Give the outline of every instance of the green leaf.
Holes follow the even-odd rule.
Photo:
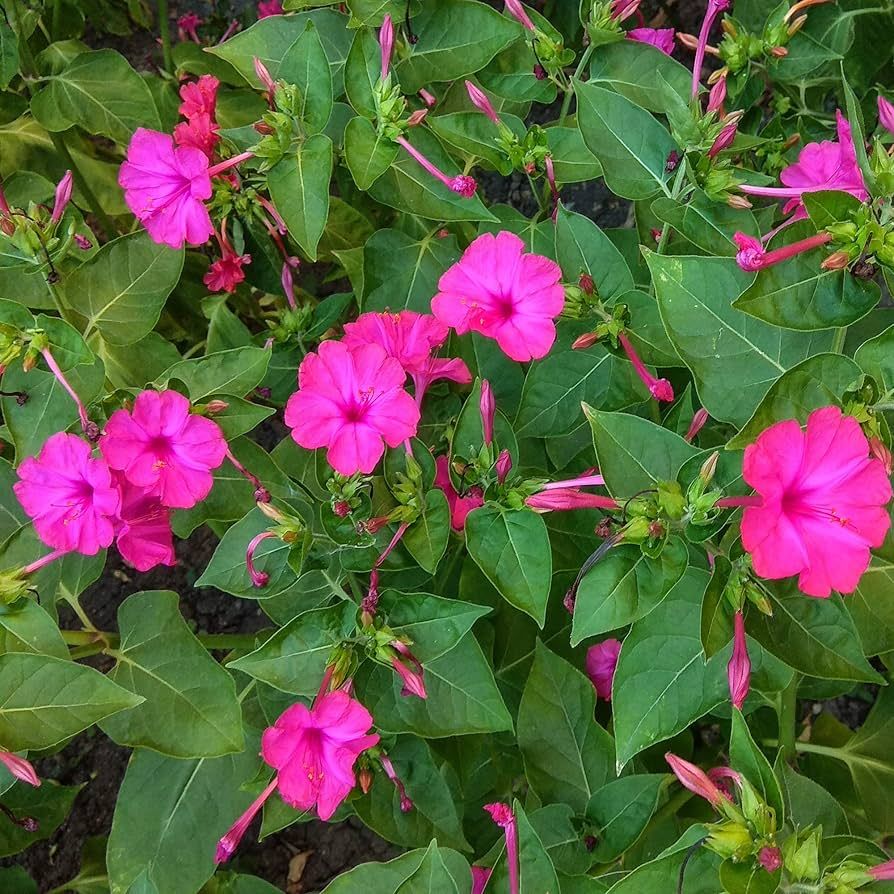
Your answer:
[[[751,859],[744,862],[734,862],[729,858],[723,862],[720,867],[719,877],[724,891],[728,894],[773,894],[778,890],[782,875],[780,869],[771,874],[764,869],[756,859]]]
[[[429,119],[429,126],[445,143],[457,149],[469,159],[483,159],[498,170],[505,170],[508,165],[506,154],[497,142],[498,128],[477,109],[473,111],[461,111],[439,115]],[[526,133],[526,128],[523,122],[514,115],[502,113],[501,122],[517,137],[523,140]]]
[[[137,706],[105,720],[102,730],[120,745],[147,747],[172,757],[212,757],[240,751],[244,748],[241,710],[232,678],[197,640],[180,615],[178,594],[168,591],[149,591],[131,595],[118,609],[121,644],[113,653],[117,663],[108,677],[144,700]]]
[[[162,381],[177,379],[186,385],[192,402],[199,402],[216,393],[242,395],[251,392],[265,376],[270,357],[270,350],[257,347],[244,347],[214,353],[198,358],[180,361],[169,368],[161,377]]]
[[[657,806],[658,798],[668,777],[661,774],[637,774],[610,781],[594,793],[586,808],[586,819],[596,826],[597,844],[591,855],[593,860],[604,863],[613,861],[636,842],[645,829]]]
[[[588,572],[579,585],[573,616],[572,645],[577,645],[585,639],[625,626],[647,615],[663,600],[682,577],[688,565],[687,547],[679,537],[671,536],[657,559],[646,556],[638,545],[621,545],[612,549]]]
[[[554,126],[547,129],[547,136],[550,153],[553,159],[555,177],[559,184],[583,182],[596,179],[602,175],[602,167],[598,160],[588,149],[578,128]],[[560,205],[560,214],[564,207]]]
[[[252,431],[266,419],[275,413],[275,408],[253,403],[240,397],[222,394],[214,396],[224,401],[227,405],[225,409],[214,413],[213,420],[221,429],[225,437],[229,440]]]
[[[517,823],[519,879],[519,894],[545,894],[559,891],[558,881],[553,863],[540,836],[531,823],[519,802],[515,800],[513,808]],[[492,887],[493,891],[509,891],[508,861],[504,846],[502,855],[495,865],[487,886]]]
[[[267,175],[271,198],[285,221],[290,234],[311,260],[316,260],[318,244],[325,228],[329,212],[329,181],[332,173],[333,157],[333,143],[325,134],[316,133],[300,145],[294,157],[285,156]]]
[[[634,624],[624,641],[614,677],[612,702],[619,769],[646,747],[675,735],[728,697],[725,673],[726,655],[718,654],[706,664],[702,652],[700,636],[700,603],[709,575],[691,566],[669,595],[647,616]]]
[[[55,109],[67,122],[65,129],[73,122],[91,134],[102,135],[122,144],[127,144],[138,126],[160,131],[161,125],[151,93],[145,82],[120,53],[111,49],[100,49],[79,54],[59,75],[53,76],[43,92],[45,102]]]
[[[797,827],[804,827],[812,825],[821,825],[826,835],[842,833],[850,829],[847,817],[843,809],[836,799],[818,783],[794,770],[778,758],[776,765],[784,794],[786,810],[791,823]]]
[[[682,359],[693,373],[700,400],[712,417],[741,426],[754,411],[773,383],[787,370],[811,355],[831,348],[833,332],[799,333],[782,330],[743,314],[732,307],[730,299],[740,294],[751,283],[753,275],[740,270],[732,258],[661,256],[648,251],[646,259],[652,273],[662,319],[670,339]]]
[[[861,577],[856,591],[845,598],[844,603],[857,629],[866,655],[875,655],[890,651],[894,638],[894,564],[880,556],[873,556],[868,568]]]
[[[378,131],[368,119],[356,116],[349,121],[344,134],[344,153],[345,161],[358,188],[367,191],[385,173],[398,157],[398,146]]]
[[[138,705],[141,699],[122,688],[92,668],[50,656],[17,652],[0,655],[0,740],[8,751],[37,750],[50,748],[115,713]]]
[[[316,134],[324,129],[332,113],[333,101],[332,79],[326,54],[313,20],[308,20],[303,32],[286,52],[277,71],[277,78],[297,87],[300,99],[296,114],[309,134]]]
[[[512,729],[512,721],[495,682],[492,671],[473,635],[469,633],[453,649],[424,664],[424,677],[427,693],[427,699],[400,695],[401,679],[391,668],[374,665],[368,675],[357,681],[361,700],[376,718],[376,726],[383,734],[410,732],[425,738],[443,738]]]
[[[0,653],[31,653],[47,655],[64,660],[68,660],[69,650],[53,618],[33,599],[27,598],[10,605],[4,604],[0,607]]]
[[[107,857],[110,893],[117,894],[195,894],[215,871],[214,856],[217,842],[253,800],[253,794],[240,788],[255,775],[258,767],[257,747],[250,747],[240,754],[193,760],[169,758],[140,748],[133,753],[119,792],[108,845]]]
[[[3,794],[3,805],[17,817],[30,817],[37,821],[38,826],[35,832],[29,832],[6,819],[0,826],[0,857],[5,857],[19,852],[39,841],[49,838],[66,820],[82,785],[62,786],[51,780],[43,780],[39,789],[20,783]],[[14,894],[15,888],[10,892],[4,883],[4,879],[0,875],[0,884],[5,894]]]
[[[471,849],[462,831],[461,814],[457,812],[458,802],[457,794],[448,783],[449,765],[439,762],[427,744],[416,737],[400,736],[388,750],[388,755],[413,804],[413,809],[407,813],[401,810],[401,798],[396,786],[383,775],[376,779],[367,796],[353,801],[351,806],[365,824],[387,840],[404,847],[412,847],[435,838],[449,846],[464,850]]]
[[[5,16],[0,18],[0,90],[6,90],[11,82],[19,73],[19,58],[18,39],[16,34],[7,22]]]
[[[424,506],[420,515],[407,530],[402,540],[402,544],[421,568],[429,573],[434,574],[447,548],[451,525],[449,508],[444,492],[438,489],[433,489],[426,492]]]
[[[748,633],[770,652],[801,673],[822,679],[880,682],[881,678],[864,657],[860,638],[840,596],[834,594],[828,599],[806,598],[792,581],[774,586],[769,592],[773,609],[772,618],[754,610],[748,614]]]
[[[606,184],[617,195],[633,200],[646,199],[661,191],[668,195],[666,166],[667,157],[676,146],[667,131],[650,113],[619,94],[598,86],[575,81],[574,87],[578,102],[578,122],[586,145],[602,165]]]
[[[487,64],[495,55],[522,36],[522,27],[511,18],[502,16],[496,11],[472,0],[440,0],[437,4],[426,6],[412,23],[419,40],[410,46],[410,52],[396,65],[396,72],[405,93],[412,94],[433,82],[452,81],[473,73]]]
[[[687,239],[710,255],[734,257],[738,250],[731,237],[737,230],[756,237],[760,236],[759,226],[753,214],[749,210],[734,209],[723,202],[712,201],[703,191],[697,189],[686,203],[667,197],[660,197],[652,203],[651,208],[653,214],[676,230]]]
[[[740,709],[732,707],[732,727],[730,741],[730,765],[738,772],[742,774],[755,789],[760,797],[775,811],[777,827],[781,828],[785,820],[785,811],[782,791],[770,763],[755,742]]]
[[[355,894],[359,889],[371,894],[394,894],[407,880],[412,878],[428,855],[429,851],[418,849],[402,855],[388,862],[375,862],[362,864],[338,876],[330,882],[324,890],[324,894]],[[468,886],[470,872],[467,861],[457,852],[444,848],[438,848],[439,854],[454,884]],[[460,886],[459,891],[465,892],[465,888]]]
[[[494,586],[509,603],[532,617],[542,629],[544,623],[550,588],[552,569],[548,532],[541,516],[529,510],[511,511],[491,503],[471,512],[467,517],[465,528],[467,547],[470,555]]]
[[[381,77],[381,50],[373,30],[366,28],[356,29],[347,57],[344,70],[345,90],[349,102],[358,114],[370,120],[376,117],[375,87]]]
[[[441,855],[436,842],[432,841],[427,850],[419,867],[395,890],[395,894],[454,894],[460,894],[460,889],[456,880],[449,871]]]
[[[823,353],[809,358],[784,373],[771,387],[741,431],[727,445],[727,449],[741,449],[756,439],[767,427],[782,420],[795,419],[803,425],[812,411],[827,406],[841,403],[844,392],[858,380],[861,371],[856,363],[849,358],[839,354]]]
[[[568,211],[560,204],[555,230],[557,258],[567,281],[576,283],[582,274],[589,274],[592,278],[600,299],[604,302],[611,302],[622,294],[634,288],[633,277],[621,253],[596,224],[582,215]]]
[[[894,388],[894,326],[890,326],[878,335],[864,342],[856,351],[854,359],[866,374],[871,375],[883,391]]]
[[[107,242],[90,261],[80,267],[66,280],[64,289],[67,302],[86,318],[85,336],[97,329],[106,342],[115,345],[130,345],[146,336],[156,325],[167,298],[179,281],[184,261],[184,253],[153,242],[144,230]]]
[[[592,684],[584,675],[548,649],[538,639],[533,664],[524,689],[518,715],[518,744],[524,758],[527,778],[531,786],[544,803],[565,802],[579,814],[584,812],[592,795],[614,776],[614,743],[611,737],[594,719],[596,697]]]
[[[91,338],[91,346],[96,354],[104,362],[106,378],[113,388],[134,388],[141,389],[146,383],[160,378],[165,371],[180,359],[180,354],[173,344],[155,332],[151,332],[132,346],[122,346],[110,344],[101,339],[98,334]]]
[[[678,435],[641,417],[620,413],[601,412],[585,405],[584,409],[591,427],[600,470],[611,493],[618,496],[628,497],[639,491],[654,487],[658,482],[675,480],[682,465],[699,451]]]

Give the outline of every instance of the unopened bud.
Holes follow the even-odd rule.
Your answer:
[[[333,503],[332,509],[335,516],[343,518],[350,514],[351,510],[350,504],[344,500],[338,500]]]
[[[547,73],[543,66],[539,63],[536,63],[533,69],[533,74],[537,80],[545,80],[547,77]]]
[[[512,461],[510,453],[507,449],[502,449],[495,464],[496,468],[498,483],[503,484],[508,476],[512,468]]]
[[[707,83],[712,86],[718,83],[722,80],[725,80],[729,72],[727,66],[712,72],[707,79]]]
[[[698,45],[698,38],[692,34],[681,32],[677,32],[676,37],[682,46],[690,50],[695,51]]]
[[[760,849],[758,856],[758,861],[763,869],[769,873],[774,873],[782,867],[782,855],[779,848],[766,846]]]
[[[424,121],[428,113],[428,108],[422,108],[414,111],[409,117],[407,121],[408,127],[413,127],[421,125]]]
[[[51,216],[51,223],[56,225],[60,221],[70,201],[73,188],[73,174],[69,169],[60,181],[56,188],[54,205]]]
[[[894,461],[892,461],[892,454],[890,450],[879,437],[875,436],[869,439],[870,452],[872,456],[882,462],[886,472],[890,476],[894,467]]]
[[[420,98],[428,108],[432,108],[436,105],[437,101],[436,97],[431,93],[423,88],[418,91],[418,94]]]
[[[0,232],[9,237],[13,236],[15,234],[16,230],[15,224],[11,218],[3,217],[0,221]]]
[[[269,71],[263,62],[258,57],[254,57],[253,62],[255,74],[265,88],[271,95],[275,90],[276,85]]]
[[[801,140],[801,136],[799,132],[795,132],[788,137],[783,143],[781,148],[784,152],[796,145]]]
[[[772,47],[770,54],[776,58],[785,58],[788,54],[788,48],[780,46]]]
[[[276,508],[273,504],[268,501],[263,503],[257,507],[266,517],[277,523],[281,524],[285,522],[286,518],[282,512]]]
[[[821,264],[821,269],[828,271],[844,269],[849,264],[849,256],[847,252],[842,250],[838,250],[829,255]]]
[[[599,341],[599,336],[594,332],[589,332],[581,335],[573,342],[572,347],[573,350],[584,350],[590,348]]]
[[[680,158],[679,153],[675,150],[671,150],[666,159],[665,164],[665,172],[673,172],[678,166]]]
[[[595,286],[593,278],[589,273],[581,273],[578,284],[581,290],[588,295],[593,295],[595,290]]]
[[[737,37],[737,30],[731,20],[724,18],[721,22],[721,28],[723,32],[733,38]]]
[[[792,21],[787,30],[788,37],[794,36],[803,26],[807,20],[807,14],[802,14]]]
[[[254,123],[253,128],[256,132],[262,135],[269,135],[274,133],[274,128],[266,122],[262,121],[258,121]]]
[[[216,399],[209,402],[205,405],[205,414],[211,416],[217,415],[226,410],[229,406],[228,402],[218,399]]]
[[[656,243],[660,241],[663,231],[662,229],[656,228],[652,228],[650,231],[650,236]]]
[[[727,198],[727,204],[728,206],[737,210],[750,210],[753,206],[750,200],[746,196],[739,194],[730,194]]]
[[[364,795],[368,793],[371,787],[373,779],[373,773],[367,768],[362,768],[358,774],[358,779],[361,790]]]
[[[715,476],[719,455],[719,451],[714,451],[702,465],[700,469],[699,476],[705,486],[709,485]]]

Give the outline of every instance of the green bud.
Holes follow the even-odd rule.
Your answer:
[[[788,874],[793,880],[806,881],[817,881],[820,875],[819,858],[820,834],[819,830],[806,829],[788,838],[782,846],[784,865]]]
[[[675,481],[669,481],[658,483],[658,504],[661,514],[671,519],[679,520],[683,517],[686,507],[686,503],[679,483]]]
[[[708,825],[709,835],[705,844],[711,850],[725,858],[740,860],[747,858],[753,851],[755,846],[750,831],[745,824],[733,821]]]

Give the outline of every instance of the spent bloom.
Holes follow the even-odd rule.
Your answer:
[[[27,760],[13,753],[0,750],[0,761],[6,768],[14,778],[24,782],[34,787],[40,787],[41,781],[31,763]]]
[[[799,589],[808,595],[827,598],[833,590],[843,593],[853,592],[870,561],[870,548],[882,545],[891,522],[886,508],[892,496],[891,484],[882,462],[870,455],[869,444],[856,419],[842,414],[838,407],[830,406],[811,412],[805,431],[795,419],[780,422],[763,431],[754,444],[747,446],[743,461],[743,478],[757,492],[760,505],[745,505],[741,526],[743,547],[751,554],[754,571],[762,578],[777,579],[798,575]]]
[[[117,473],[115,479],[121,499],[116,528],[116,546],[127,563],[139,571],[145,572],[159,565],[172,566],[176,563],[170,519],[170,510],[162,504],[158,497],[130,483],[122,473]]]
[[[877,101],[879,124],[891,133],[894,133],[894,105],[879,93]]]
[[[585,665],[587,674],[591,681],[599,697],[605,700],[611,700],[612,694],[612,685],[616,667],[622,644],[618,639],[610,638],[588,648]]]
[[[436,460],[436,472],[434,482],[434,486],[442,490],[445,494],[450,512],[452,528],[456,531],[463,530],[468,513],[484,504],[483,492],[480,487],[473,486],[464,495],[460,495],[453,486],[449,471],[449,460],[447,456],[438,456]]]
[[[433,357],[433,355],[447,339],[450,329],[431,315],[405,310],[396,314],[388,312],[361,314],[356,321],[345,324],[343,343],[352,349],[368,344],[379,344],[388,355],[396,359],[414,382],[416,402],[420,404],[429,384],[444,378],[462,384],[470,384],[472,377],[466,365],[461,359]]]
[[[671,55],[675,46],[675,32],[673,28],[659,29],[644,27],[640,28],[632,29],[627,32],[627,38],[638,42],[651,44],[667,55]]]
[[[669,752],[665,754],[665,758],[678,780],[685,788],[708,801],[715,808],[722,804],[724,800],[728,800],[724,794],[705,772],[695,765]]]
[[[401,695],[406,696],[414,695],[422,699],[428,698],[424,682],[424,671],[421,663],[412,652],[407,645],[399,640],[394,640],[389,644],[398,654],[393,657],[391,663],[393,668],[403,682]]]
[[[221,257],[210,264],[209,268],[203,278],[203,283],[213,292],[224,291],[232,294],[245,278],[244,266],[251,263],[251,258],[249,254],[238,255],[233,248],[226,233],[226,222],[221,223],[220,232],[214,231],[221,250]]]
[[[450,176],[442,171],[419,150],[415,147],[404,136],[398,136],[395,140],[419,165],[453,192],[465,198],[471,198],[477,190],[477,183],[473,177],[463,174]]]
[[[659,379],[650,372],[640,358],[625,332],[619,332],[618,340],[639,377],[652,396],[659,401],[670,402],[674,400],[674,392],[671,384],[666,378]]]
[[[475,239],[465,251],[461,259],[447,270],[439,279],[439,291],[432,300],[432,310],[437,318],[461,334],[473,331],[494,339],[510,358],[522,362],[546,356],[555,341],[555,319],[564,308],[564,291],[561,285],[561,269],[554,261],[540,255],[525,253],[523,240],[506,230],[496,234],[484,234]]]
[[[770,251],[765,251],[763,242],[759,239],[741,232],[736,232],[733,237],[738,249],[736,259],[738,266],[743,270],[749,272],[755,272],[775,265],[803,253],[810,251],[827,243],[832,239],[832,235],[824,231],[817,234]]]
[[[148,390],[137,395],[132,411],[120,408],[110,417],[100,442],[100,450],[111,468],[121,471],[130,483],[158,497],[162,505],[173,508],[190,508],[207,496],[213,484],[212,471],[221,465],[227,453],[227,444],[218,425],[206,417],[190,414],[190,400],[174,391],[168,390],[160,392]]]
[[[399,362],[377,344],[366,344],[353,349],[341,342],[329,340],[322,343],[316,353],[307,354],[298,369],[298,390],[289,398],[284,415],[295,442],[308,450],[327,446],[327,460],[335,470],[344,475],[372,472],[384,452],[384,444],[394,447],[415,435],[420,415],[417,405],[403,387],[406,375]]]
[[[508,804],[498,802],[484,805],[484,809],[490,816],[494,823],[504,830],[510,894],[519,894],[520,888],[519,846],[517,820],[511,808]]]
[[[184,41],[189,40],[197,44],[202,43],[196,29],[203,24],[203,20],[196,13],[191,11],[180,16],[177,20],[178,36],[179,40]]]
[[[281,0],[260,0],[257,7],[258,15],[258,20],[272,16],[284,14],[284,9]]]
[[[727,667],[728,683],[731,702],[737,708],[741,710],[750,689],[751,665],[748,653],[745,632],[744,616],[741,610],[735,612],[734,623],[734,644],[732,654]]]
[[[33,522],[36,533],[44,543],[58,550],[76,551],[85,555],[94,555],[112,543],[115,531],[115,517],[120,505],[120,497],[105,459],[93,457],[90,445],[80,437],[60,431],[47,439],[37,457],[27,457],[17,469],[19,480],[12,486],[17,498]]]

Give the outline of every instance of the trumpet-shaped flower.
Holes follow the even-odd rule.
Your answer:
[[[463,530],[467,515],[474,509],[478,508],[484,504],[483,494],[480,487],[474,486],[464,495],[460,495],[453,486],[449,471],[449,459],[445,456],[439,456],[436,460],[436,473],[434,481],[434,486],[442,490],[445,494],[450,512],[452,528],[456,531]]]
[[[627,38],[639,42],[651,44],[664,53],[668,55],[672,54],[675,47],[675,32],[673,28],[659,29],[643,27],[641,28],[632,29],[627,32]]]
[[[483,233],[468,247],[460,260],[443,274],[439,282],[439,292],[432,300],[432,309],[437,318],[461,334],[473,331],[494,339],[507,356],[517,361],[543,358],[552,347],[556,334],[554,320],[562,311],[564,304],[564,291],[560,283],[562,271],[554,261],[540,255],[525,253],[523,241],[513,233],[502,231],[496,235]]]
[[[592,683],[599,697],[605,700],[611,700],[613,680],[622,644],[618,639],[610,638],[588,648],[586,659],[586,672]]]
[[[100,442],[100,448],[110,467],[124,473],[125,478],[132,484],[159,498],[162,505],[173,508],[190,508],[209,494],[213,483],[212,471],[221,465],[227,453],[227,444],[218,425],[210,419],[190,413],[190,401],[175,391],[143,391],[136,398],[132,411],[118,409],[110,418]]]
[[[327,447],[327,460],[339,474],[370,473],[382,457],[385,443],[393,448],[415,434],[420,415],[417,405],[403,388],[405,373],[399,362],[378,344],[369,344],[353,349],[340,341],[324,341],[315,353],[308,353],[299,367],[298,379],[299,389],[290,397],[286,407],[285,420],[297,444],[308,449]]]
[[[111,544],[115,531],[114,520],[120,504],[119,494],[106,461],[93,457],[90,445],[80,437],[61,432],[50,437],[44,444],[38,456],[26,458],[18,468],[19,481],[12,488],[24,510],[32,519],[36,533],[44,543],[58,550],[75,551],[87,555],[94,555]]]
[[[159,498],[130,483],[123,474],[117,473],[116,480],[121,496],[121,503],[118,515],[119,524],[116,536],[116,546],[126,562],[139,571],[146,572],[159,565],[172,566],[176,564],[170,520],[170,510],[161,504]]]
[[[796,420],[782,421],[765,430],[745,451],[742,477],[759,494],[760,505],[745,506],[742,521],[742,544],[751,555],[755,572],[763,578],[776,579],[797,575],[800,591],[812,596],[827,597],[833,591],[852,593],[870,562],[870,548],[882,545],[891,522],[886,507],[892,496],[891,484],[882,462],[870,455],[869,444],[857,420],[832,405],[812,412],[804,431]]]

